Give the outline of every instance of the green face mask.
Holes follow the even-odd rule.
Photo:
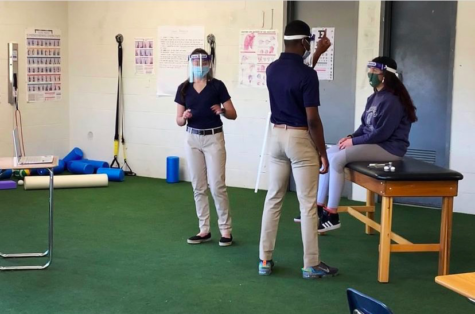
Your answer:
[[[369,82],[371,86],[375,88],[381,84],[381,80],[379,79],[379,75],[377,74],[372,73],[368,73]]]

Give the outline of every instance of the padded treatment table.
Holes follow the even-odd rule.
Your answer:
[[[439,252],[439,265],[438,274],[446,276],[449,272],[451,236],[452,232],[453,198],[458,194],[458,181],[463,179],[463,175],[458,172],[447,169],[431,164],[410,158],[404,158],[400,161],[391,163],[395,168],[395,172],[387,172],[382,168],[372,168],[368,167],[371,162],[356,162],[348,164],[345,169],[346,179],[367,189],[366,206],[339,206],[338,211],[348,213],[365,224],[367,234],[372,234],[374,230],[380,232],[378,274],[378,281],[382,283],[389,283],[389,276],[390,254],[398,252]],[[442,197],[441,225],[440,234],[440,242],[433,244],[415,244],[399,235],[392,232],[393,197]],[[375,201],[375,194],[382,196],[381,213],[381,224],[374,221]]]
[[[11,270],[40,270],[48,268],[52,264],[53,242],[53,203],[54,177],[53,168],[58,165],[58,158],[55,156],[53,162],[49,164],[40,164],[18,165],[15,158],[0,158],[0,169],[10,169],[14,170],[31,169],[48,169],[49,173],[49,216],[48,249],[42,253],[20,253],[10,254],[0,253],[1,258],[21,258],[44,257],[48,257],[48,261],[44,265],[30,266],[0,266],[0,271]]]

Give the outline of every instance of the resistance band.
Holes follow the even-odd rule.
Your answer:
[[[124,170],[124,174],[130,176],[134,176],[136,175],[128,164],[127,161],[126,151],[127,151],[126,143],[124,135],[124,116],[125,114],[123,98],[122,77],[123,50],[122,47],[123,37],[120,33],[115,37],[118,44],[118,83],[117,96],[116,115],[114,141],[114,157],[111,163],[110,168],[120,168]],[[124,163],[121,168],[118,158],[120,144],[119,137],[121,141],[124,160]],[[118,118],[122,115],[122,119]],[[121,123],[119,126],[119,119]],[[119,131],[121,134],[119,136]]]

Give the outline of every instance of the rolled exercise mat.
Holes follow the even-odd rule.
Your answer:
[[[91,175],[83,175],[79,176],[75,175],[67,175],[59,176],[54,178],[54,189],[71,188],[101,187],[108,187],[108,179],[107,175],[103,174],[93,174]],[[44,177],[38,176],[36,177],[25,177],[24,188],[26,190],[49,189],[49,177]]]
[[[18,184],[14,181],[13,181],[7,180],[9,181],[0,181],[0,190],[16,189],[17,185]]]
[[[109,168],[109,164],[108,163],[104,161],[92,160],[86,159],[82,159],[81,162],[89,164],[93,166],[95,171],[100,168]]]
[[[63,160],[67,165],[69,161],[80,160],[84,157],[84,155],[83,151],[79,148],[76,147],[67,155],[63,158]]]
[[[3,170],[0,169],[0,179],[8,179],[12,177],[13,173],[13,171],[9,169]]]
[[[66,166],[65,162],[61,159],[59,159],[58,164],[59,165],[53,168],[53,173],[55,174],[59,174],[63,173],[66,167]],[[38,175],[45,176],[45,175],[49,175],[49,173],[48,169],[38,169],[37,171]]]
[[[81,161],[72,161],[68,163],[67,164],[68,171],[74,174],[93,174],[94,172],[94,168],[92,165],[85,163],[84,163]]]
[[[123,170],[122,169],[110,168],[100,168],[98,169],[97,170],[97,174],[106,174],[108,177],[109,181],[121,182],[124,181],[124,177],[125,175]]]
[[[174,156],[171,156],[167,157],[167,165],[166,170],[167,168],[166,175],[166,182],[169,183],[175,183],[179,182],[179,157]]]

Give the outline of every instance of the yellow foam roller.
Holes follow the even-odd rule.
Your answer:
[[[63,175],[54,177],[54,189],[75,188],[98,187],[104,187],[108,186],[108,178],[106,174],[93,174],[89,175]],[[30,177],[25,177],[24,188],[26,190],[49,189],[49,177],[43,176],[38,176],[32,177],[28,176]]]

